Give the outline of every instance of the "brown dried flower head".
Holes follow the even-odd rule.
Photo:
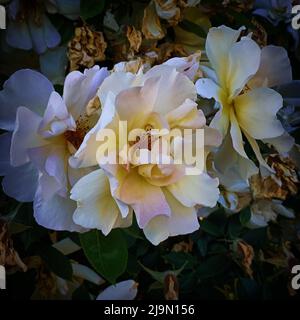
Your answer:
[[[158,56],[157,63],[163,63],[169,59],[173,57],[184,57],[188,56],[188,54],[185,50],[182,45],[173,43],[169,43],[167,42],[158,47],[155,51],[156,51]]]
[[[172,273],[167,273],[164,279],[164,295],[166,300],[178,300],[179,290],[179,284],[176,275]]]
[[[238,253],[240,257],[240,261],[244,270],[247,275],[251,278],[253,277],[253,272],[251,267],[254,256],[254,251],[252,246],[241,240],[237,242],[237,253]]]
[[[253,24],[254,28],[249,29],[249,32],[252,32],[252,39],[257,42],[257,43],[260,47],[264,47],[267,46],[268,35],[264,27],[254,18],[252,20],[252,26]]]
[[[0,265],[1,265],[9,267],[19,267],[23,272],[27,272],[27,267],[23,262],[19,256],[16,250],[14,249],[13,242],[8,232],[7,223],[3,221],[0,220]]]
[[[68,54],[70,62],[70,67],[71,71],[79,69],[81,67],[91,68],[97,62],[105,60],[105,51],[107,47],[107,44],[104,39],[102,32],[93,31],[86,24],[85,26],[76,28],[74,37],[69,43],[68,47],[69,49]]]
[[[126,35],[130,45],[130,49],[129,50],[133,52],[139,52],[140,47],[142,43],[142,35],[141,31],[137,30],[136,30],[134,26],[127,26]]]
[[[144,15],[142,23],[142,31],[146,39],[151,40],[157,40],[162,39],[165,35],[165,33],[161,25],[160,20],[157,14],[154,3],[150,1],[150,4],[146,7],[144,11]]]
[[[296,169],[294,164],[290,158],[284,158],[277,154],[275,154],[267,157],[266,161],[275,173],[270,175],[271,176],[263,177],[260,175],[256,175],[251,177],[250,182],[252,192],[254,199],[270,199],[274,198],[284,200],[289,196],[297,194],[299,181],[297,176]]]

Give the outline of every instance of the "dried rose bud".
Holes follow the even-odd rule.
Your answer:
[[[179,290],[179,284],[176,276],[172,273],[167,273],[164,279],[164,295],[166,300],[178,300]]]
[[[251,267],[253,259],[254,259],[254,251],[252,246],[241,240],[237,242],[236,251],[236,252],[238,256],[239,264],[240,262],[246,274],[251,278],[253,277],[253,271]]]
[[[23,262],[16,251],[15,250],[13,246],[13,242],[8,232],[7,223],[3,221],[0,220],[0,265],[6,266],[9,267],[14,267],[16,266],[20,268],[23,272],[27,272],[27,267]]]
[[[263,178],[261,175],[255,175],[251,177],[250,182],[251,188],[253,195],[254,199],[261,199],[263,198],[268,199],[277,198],[275,199],[285,200],[289,196],[297,194],[298,190],[298,186],[299,182],[294,163],[288,158],[284,158],[277,154],[268,156],[266,160],[269,165],[275,172],[275,173]]]
[[[70,67],[71,71],[76,70],[82,67],[90,68],[97,62],[105,60],[105,51],[107,47],[107,44],[104,39],[102,32],[98,32],[94,31],[85,25],[86,26],[76,28],[74,37],[69,43],[68,47],[69,49],[68,54],[70,62]]]
[[[127,26],[126,36],[129,42],[130,46],[130,50],[134,52],[139,52],[140,47],[142,43],[142,35],[141,31],[135,29],[134,26]]]

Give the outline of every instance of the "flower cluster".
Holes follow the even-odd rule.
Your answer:
[[[82,72],[74,70],[66,76],[62,94],[58,93],[46,77],[35,71],[27,69],[17,71],[6,81],[0,94],[0,128],[8,131],[0,136],[1,150],[0,172],[4,177],[2,184],[6,194],[22,202],[34,202],[34,217],[39,224],[49,229],[83,232],[93,229],[101,230],[106,236],[115,228],[127,228],[135,221],[150,242],[156,245],[169,237],[192,233],[200,227],[199,217],[207,214],[216,207],[218,202],[234,211],[240,211],[239,195],[249,191],[249,178],[261,172],[264,176],[276,176],[276,167],[263,157],[261,150],[262,146],[272,147],[277,153],[287,155],[294,145],[294,140],[286,131],[276,114],[283,106],[283,97],[273,87],[283,85],[292,81],[291,66],[286,52],[282,47],[268,46],[261,49],[244,29],[235,30],[225,26],[209,29],[206,41],[205,52],[209,63],[201,63],[200,52],[184,58],[173,58],[153,67],[140,60],[119,63],[109,70],[95,66]],[[180,5],[168,9],[162,0],[151,3],[160,17],[173,24],[180,12]],[[136,29],[128,28],[127,33],[133,51],[137,51],[140,44],[136,44]],[[211,116],[205,117],[204,98],[213,101]],[[294,190],[298,181],[294,176],[292,186]],[[80,37],[85,29],[77,29]],[[146,10],[144,20],[150,18]],[[184,155],[178,161],[177,154]],[[189,149],[193,155],[186,156]]]

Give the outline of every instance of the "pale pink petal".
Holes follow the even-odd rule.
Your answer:
[[[95,66],[90,69],[85,69],[84,74],[78,71],[74,71],[69,74],[66,78],[64,86],[63,99],[64,100],[69,112],[73,117],[75,122],[79,116],[84,113],[86,107],[88,103],[91,99],[95,97],[96,93],[103,81],[109,74],[106,68],[99,68],[99,66]]]
[[[102,112],[100,118],[96,124],[85,136],[83,141],[81,145],[77,151],[69,160],[70,165],[74,168],[80,168],[94,166],[98,164],[96,154],[97,156],[97,151],[101,143],[97,138],[98,132],[112,122],[115,116],[115,112],[114,99],[111,92],[109,92],[102,108]]]
[[[195,101],[197,96],[195,87],[192,81],[182,74],[178,72],[173,68],[169,66],[163,65],[152,67],[145,75],[145,79],[156,78],[154,82],[155,86],[157,90],[156,97],[153,110],[158,112],[164,115],[182,105],[186,99],[190,99]]]
[[[24,107],[19,107],[17,113],[17,117],[16,122],[15,129],[13,133],[11,147],[11,164],[14,166],[19,166],[24,164],[29,161],[28,149],[38,147],[50,143],[46,141],[37,133],[42,118],[28,109]]]
[[[158,215],[164,215],[168,216],[171,214],[169,205],[168,204],[160,187],[158,187],[151,185],[142,177],[138,174],[136,172],[132,171],[124,178],[120,185],[117,196],[120,200],[129,205],[131,205],[135,212],[139,226],[142,228],[154,217]]]
[[[219,183],[218,179],[211,178],[208,174],[204,173],[199,174],[201,175],[187,175],[180,180],[176,183],[169,186],[167,188],[177,200],[187,207],[193,207],[197,205],[202,205],[206,206],[211,207],[215,206],[219,197],[219,191],[218,187]]]
[[[39,175],[37,170],[31,163],[27,163],[21,166],[12,168],[5,176],[2,181],[3,191],[9,196],[15,199],[20,202],[32,202],[34,198],[37,189],[38,183],[38,177]]]
[[[191,207],[191,208],[184,206],[166,190],[165,190],[164,194],[170,206],[172,212],[170,217],[162,216],[157,216],[152,219],[146,226],[143,230],[146,237],[152,244],[157,245],[171,236],[175,236],[187,234],[191,233],[199,229],[199,224],[195,208]]]
[[[230,50],[233,45],[238,39],[241,33],[244,28],[243,27],[238,30],[232,29],[223,25],[219,27],[214,27],[209,30],[206,41],[206,53],[209,60],[213,68],[216,72],[218,74],[219,80],[225,80],[227,75],[229,54]]]
[[[29,109],[40,116],[42,116],[44,112],[51,93],[54,89],[50,81],[40,73],[33,70],[26,69],[15,72],[4,84],[2,92],[0,90],[0,127],[3,129],[13,131],[15,126],[16,114],[18,107],[23,106]]]
[[[256,73],[259,67],[260,61],[261,51],[258,45],[251,38],[245,37],[240,41],[234,44],[231,48],[229,53],[228,70],[226,83],[223,84],[225,88],[230,89],[229,94],[230,98],[237,96],[242,90],[251,77]]]
[[[56,194],[52,198],[45,200],[40,192],[40,189],[38,189],[34,201],[34,216],[38,224],[42,225],[44,227],[53,230],[62,231],[79,232],[83,232],[87,230],[78,225],[74,223],[73,219],[73,215],[76,208],[76,202],[67,198],[63,198]]]
[[[263,47],[261,53],[261,57],[260,66],[258,71],[255,76],[251,79],[248,85],[253,88],[264,86],[271,87],[288,83],[292,81],[292,71],[290,61],[286,50],[282,47],[270,45],[269,46]]]
[[[71,191],[71,198],[77,202],[77,207],[74,214],[74,222],[86,228],[95,228],[101,230],[106,236],[114,227],[120,212],[115,200],[111,194],[109,181],[103,170],[99,168],[99,170],[94,171],[80,179],[75,185]]]
[[[76,125],[74,120],[72,116],[68,112],[67,108],[63,100],[59,94],[54,91],[50,96],[48,104],[43,119],[40,124],[39,128],[39,132],[43,137],[48,138],[46,137],[56,136],[61,134],[68,130],[75,131],[76,129]]]
[[[206,124],[206,120],[204,115],[202,111],[197,109],[197,103],[189,99],[186,99],[183,104],[177,108],[173,110],[166,115],[170,128],[178,127],[179,128],[201,128]]]
[[[268,88],[257,88],[235,98],[235,109],[237,120],[241,128],[247,132],[252,137],[256,139],[261,139],[272,138],[280,136],[285,132],[280,122],[276,116],[277,113],[282,106],[283,100],[280,94],[273,90]]]

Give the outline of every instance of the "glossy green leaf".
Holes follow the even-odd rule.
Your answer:
[[[127,263],[128,257],[128,251],[126,241],[123,236],[120,230],[115,230],[111,231],[109,235],[105,236],[99,231],[95,230],[91,231],[80,235],[81,245],[87,258],[96,271],[98,272],[111,283],[115,283],[117,278],[126,270]]]

